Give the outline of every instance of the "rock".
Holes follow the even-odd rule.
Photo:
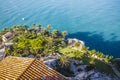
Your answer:
[[[28,55],[29,58],[35,58],[35,56],[33,55]]]
[[[57,63],[56,59],[51,59],[44,61],[45,64],[52,68],[56,68],[55,67]]]
[[[78,67],[77,72],[79,72],[83,71],[80,67],[79,69]]]
[[[85,69],[87,65],[79,65],[81,66],[77,66],[76,69],[79,69],[80,68],[85,71]]]
[[[79,74],[75,76],[74,80],[82,80],[86,78],[87,76],[86,72],[83,72],[79,73]]]
[[[77,71],[76,68],[76,67],[72,61],[70,65],[71,66],[70,69],[75,75]]]
[[[96,73],[90,76],[89,79],[92,80],[117,80],[117,79],[111,76],[98,72],[96,72]]]
[[[87,65],[85,69],[85,71],[89,71],[94,69],[96,68],[92,65]]]

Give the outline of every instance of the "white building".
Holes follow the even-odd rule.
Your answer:
[[[8,32],[2,36],[2,40],[5,42],[6,42],[12,39],[12,37],[13,39],[15,35],[13,34],[15,33]]]

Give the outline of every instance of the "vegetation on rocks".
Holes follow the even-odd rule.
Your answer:
[[[66,44],[65,39],[64,41],[65,34],[68,34],[64,32],[60,32],[56,30],[53,30],[51,33],[50,30],[51,26],[49,25],[48,24],[47,28],[41,28],[39,24],[37,27],[34,23],[34,29],[29,29],[28,27],[24,26],[17,26],[11,29],[14,30],[15,28],[15,33],[17,33],[17,36],[16,37],[12,39],[13,44],[14,43],[11,47],[6,49],[6,51],[7,55],[18,56],[27,56],[31,54],[37,57],[45,56],[49,54],[56,53],[54,52],[59,52],[59,48],[62,47],[64,47]],[[36,31],[39,30],[39,32]]]
[[[71,58],[77,60],[82,60],[83,62],[83,64],[91,65],[97,69],[99,71],[104,72],[110,74],[114,74],[114,73],[111,67],[105,63],[111,63],[111,61],[113,58],[113,56],[109,56],[102,53],[103,52],[98,52],[95,50],[90,50],[89,47],[84,46],[82,49],[78,50],[72,49],[70,48],[68,43],[66,39],[65,38],[68,33],[65,31],[59,32],[61,31],[55,30],[51,30],[51,25],[49,25],[45,28],[40,25],[33,24],[33,28],[29,28],[29,26],[25,25],[26,26],[19,25],[9,29],[4,28],[0,34],[0,41],[2,41],[2,35],[8,32],[11,32],[17,35],[12,39],[13,40],[8,41],[13,43],[13,45],[7,48],[6,49],[6,56],[10,56],[8,55],[15,56],[21,56],[26,57],[30,55],[34,55],[37,58],[46,57],[51,54],[56,53],[58,53],[62,55],[61,58],[57,59],[58,61],[57,71],[62,72],[60,73],[65,73],[65,75],[69,73],[71,73],[69,63],[70,65],[69,58]],[[77,42],[74,44],[77,49],[79,49],[80,44]]]

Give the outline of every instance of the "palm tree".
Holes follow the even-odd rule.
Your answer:
[[[96,53],[96,50],[94,49],[90,51],[90,53],[91,55]]]
[[[23,29],[22,25],[19,25],[17,26],[19,30],[20,31],[24,30]]]
[[[0,36],[0,44],[1,46],[3,39],[2,41],[2,36]]]
[[[77,42],[73,45],[78,49],[80,47],[80,43],[78,42]]]
[[[45,32],[45,29],[42,29],[40,33],[42,37],[43,35],[44,37]]]
[[[9,32],[13,33],[13,29],[11,28],[10,27]]]
[[[81,49],[84,51],[88,51],[89,49],[90,48],[85,46]]]
[[[12,29],[14,29],[12,30],[17,32],[17,26],[15,24]]]
[[[13,56],[21,56],[23,54],[21,49],[17,48],[19,49],[14,50],[12,53]]]
[[[40,24],[38,26],[40,29],[42,25]]]
[[[34,23],[32,25],[34,29],[36,26],[36,24]]]
[[[85,54],[79,51],[75,51],[74,54],[74,56],[77,60],[78,58],[81,59],[84,55]]]
[[[24,26],[25,30],[28,30],[29,26],[26,25]]]
[[[111,61],[115,58],[113,56],[109,56],[109,61]]]
[[[48,32],[51,28],[51,25],[48,25],[46,29],[47,29]]]
[[[11,54],[11,52],[10,48],[6,48],[5,51],[6,54],[9,55]]]
[[[3,28],[2,32],[3,31],[7,31],[7,28]]]
[[[64,67],[68,66],[69,62],[70,61],[68,61],[66,56],[62,55],[59,59],[59,64],[63,67]]]
[[[37,54],[40,52],[43,52],[43,49],[45,45],[45,41],[44,40],[40,40],[39,38],[35,39],[34,39],[30,41],[30,51],[36,55]]]
[[[64,31],[63,30],[62,35],[64,39],[67,34],[67,31]]]
[[[18,26],[13,26],[14,29],[18,28],[16,27]]]
[[[8,31],[7,28],[3,28],[2,32],[0,34],[2,35],[6,33]]]
[[[53,39],[55,37],[58,37],[58,30],[53,30],[52,35]]]

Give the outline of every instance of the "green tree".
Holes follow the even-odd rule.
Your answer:
[[[25,31],[26,32],[30,31],[28,30],[29,26],[25,25],[24,27]]]
[[[14,49],[11,55],[14,56],[20,56],[18,57],[22,56],[23,52],[24,51],[20,48],[14,48]]]
[[[15,25],[14,24],[13,29],[16,29],[18,27]]]
[[[1,46],[3,39],[2,41],[2,36],[0,36],[0,44]]]
[[[50,31],[51,27],[51,25],[48,25],[46,29],[48,31]]]
[[[88,51],[89,49],[90,48],[85,46],[83,47],[82,48],[83,51]]]
[[[6,48],[5,51],[7,55],[11,55],[11,51],[10,48]]]
[[[34,23],[32,25],[34,29],[36,27],[36,23]]]
[[[53,39],[54,38],[58,37],[58,30],[53,30],[52,35]]]
[[[100,59],[101,58],[105,57],[104,56],[104,55],[101,51],[99,54]]]
[[[3,28],[3,29],[0,34],[1,35],[3,35],[8,32],[7,28]]]
[[[24,54],[29,54],[29,49],[30,51],[29,46],[30,48],[29,41],[30,40],[25,39],[24,40],[18,43],[17,46],[19,48],[23,50]]]
[[[40,29],[42,25],[40,24],[38,26]]]
[[[89,51],[90,55],[95,54],[96,54],[96,50],[94,49]]]
[[[62,55],[59,59],[59,61],[58,59],[59,63],[62,67],[70,65],[69,64],[69,62],[66,56]]]
[[[13,33],[13,29],[11,28],[10,27],[9,32]]]
[[[42,52],[43,50],[45,45],[45,41],[44,40],[40,40],[39,38],[35,39],[34,39],[30,41],[30,46],[31,44],[30,49],[30,50],[33,54],[37,55],[35,54],[41,54],[39,52],[43,53]]]
[[[74,58],[79,59],[81,59],[83,56],[85,54],[79,51],[72,52],[74,53]]]
[[[64,39],[67,34],[67,31],[64,31],[63,30],[62,35]]]
[[[113,60],[115,58],[113,56],[109,56],[109,62]]]
[[[54,42],[53,43],[53,38],[49,37],[46,37],[47,44],[46,42],[47,45],[46,46],[52,47]]]
[[[23,26],[22,25],[18,25],[17,27],[19,31],[24,31]]]
[[[41,36],[44,36],[46,30],[42,28],[41,33],[40,31]]]
[[[76,46],[74,47],[78,47],[76,48],[80,47],[80,43],[78,42],[77,41],[74,45]]]

